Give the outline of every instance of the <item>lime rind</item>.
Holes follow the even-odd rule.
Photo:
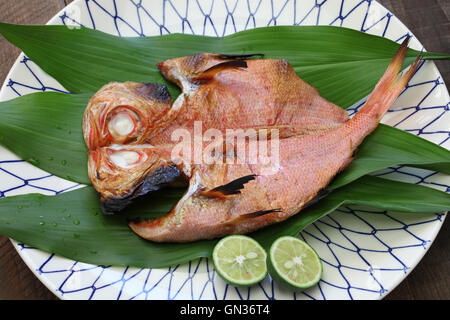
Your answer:
[[[268,273],[266,259],[267,261],[267,254],[260,244],[250,237],[239,235],[233,235],[224,238],[217,243],[213,251],[212,258],[217,273],[227,282],[236,286],[250,286],[256,284],[264,279]]]
[[[289,236],[285,236],[277,239],[272,245],[269,251],[269,267],[271,277],[279,284],[284,287],[294,290],[304,290],[317,284],[322,276],[323,268],[320,258],[312,247],[303,241],[297,238]],[[295,257],[301,257],[301,261],[303,273],[299,272],[298,268],[293,268],[295,263],[291,256],[291,252],[295,252]],[[290,270],[298,273],[294,275],[300,279],[306,279],[308,280],[295,281],[288,277]],[[307,275],[308,272],[314,276]]]

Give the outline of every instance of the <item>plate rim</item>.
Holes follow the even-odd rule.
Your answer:
[[[19,248],[19,243],[13,239],[8,237],[15,249],[23,261],[36,277],[53,295],[62,300],[78,300],[75,298],[65,296],[49,278],[42,275],[34,266],[34,260],[27,254],[25,250]],[[428,246],[419,254],[405,273],[390,283],[393,284],[389,290],[387,290],[378,296],[375,300],[379,300],[383,299],[391,293],[399,284],[405,280],[423,259],[434,243],[450,211],[448,211],[442,214],[441,223],[434,228],[432,232],[432,239],[428,242]],[[20,50],[20,53],[7,74],[4,82],[0,88],[0,101],[6,101],[2,99],[7,85],[7,81],[17,68],[24,57],[24,52]],[[377,0],[372,0],[371,2],[379,6],[396,19],[398,23],[408,31],[423,49],[425,52],[426,50],[421,42],[407,26],[394,14]],[[85,0],[75,0],[57,12],[45,25],[53,25],[66,10],[72,6],[76,6]],[[442,80],[448,100],[450,100],[450,94],[444,78],[442,76],[434,61],[428,61],[433,69],[433,73],[436,73]],[[47,254],[54,254],[37,248],[36,248],[34,249]],[[76,260],[65,258],[74,262],[78,262]],[[165,270],[165,268],[158,268],[161,270]],[[163,301],[168,299],[159,299]]]

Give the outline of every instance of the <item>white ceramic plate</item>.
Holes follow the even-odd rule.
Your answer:
[[[339,299],[380,299],[400,283],[421,259],[438,233],[445,216],[441,214],[403,214],[361,210],[345,207],[311,225],[299,235],[314,247],[323,260],[324,267],[323,278],[317,286],[299,294],[279,289],[268,276],[261,284],[248,289],[239,289],[226,285],[216,274],[211,262],[204,259],[168,269],[143,269],[88,265],[57,256],[13,242],[23,259],[43,283],[59,297],[66,299]],[[219,36],[250,28],[275,25],[334,25],[348,27],[400,41],[410,32],[398,19],[375,1],[346,0],[105,0],[77,0],[55,16],[48,24],[81,25],[117,35],[128,36],[155,35],[180,32]],[[450,149],[450,101],[448,92],[438,71],[432,62],[426,62],[421,67],[406,90],[383,119],[384,123],[406,130]],[[78,186],[50,175],[21,160],[5,149],[0,149],[0,197],[36,192],[52,195]],[[0,93],[0,101],[37,91],[64,90],[58,83],[43,72],[29,59],[21,55],[13,67]],[[450,177],[428,171],[395,166],[377,173],[383,177],[422,184],[449,192]],[[418,40],[414,38],[409,45],[417,50],[422,48]]]

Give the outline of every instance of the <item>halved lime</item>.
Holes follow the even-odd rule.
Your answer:
[[[266,263],[267,255],[265,251],[258,242],[249,237],[240,235],[232,235],[224,238],[218,242],[213,251],[212,255],[215,268],[220,276],[228,283],[238,286],[248,286],[256,284],[265,278],[267,274],[267,265]]]
[[[295,237],[285,236],[277,239],[272,245],[269,252],[269,269],[271,277],[280,285],[296,291],[303,290],[315,285],[321,278],[323,268],[321,260],[315,251],[305,242]]]

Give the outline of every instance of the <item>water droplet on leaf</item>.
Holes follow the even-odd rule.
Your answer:
[[[31,157],[33,158],[29,158],[28,161],[30,164],[37,166],[39,166],[40,163],[38,159]]]

